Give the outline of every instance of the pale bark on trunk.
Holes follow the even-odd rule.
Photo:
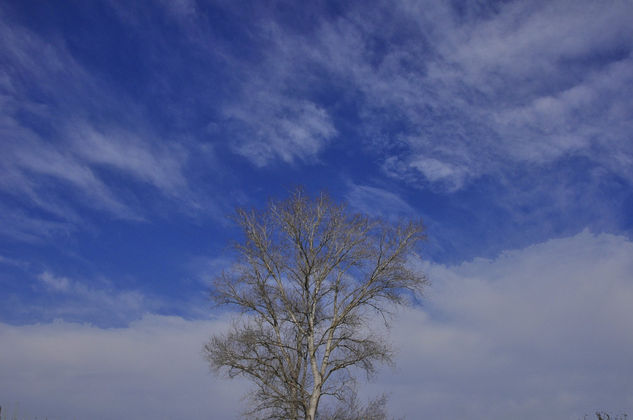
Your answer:
[[[316,412],[318,404],[321,394],[320,390],[315,390],[312,394],[310,399],[310,403],[308,413],[306,420],[315,420]]]
[[[307,415],[307,420],[315,420],[316,413],[318,404],[321,394],[322,380],[322,376],[318,365],[315,344],[314,327],[315,307],[313,303],[311,310],[309,321],[310,333],[308,339],[308,344],[311,368],[313,376],[313,389],[310,397]]]

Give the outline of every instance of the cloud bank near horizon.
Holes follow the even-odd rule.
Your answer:
[[[633,370],[628,362],[633,349],[633,323],[629,315],[633,289],[629,274],[633,268],[633,242],[621,236],[584,232],[574,236],[553,240],[505,253],[494,260],[479,259],[452,267],[425,263],[424,268],[433,282],[423,306],[402,310],[396,317],[390,336],[397,351],[395,371],[385,367],[374,381],[360,387],[364,397],[387,392],[391,397],[389,405],[393,415],[414,418],[421,412],[441,418],[580,418],[599,409],[633,413]],[[228,315],[214,320],[193,320],[149,314],[123,328],[101,328],[90,325],[63,321],[19,326],[0,324],[0,341],[11,344],[0,355],[0,389],[5,407],[18,402],[23,411],[52,419],[77,417],[96,418],[203,418],[211,413],[218,418],[232,418],[240,414],[240,397],[248,388],[247,383],[210,377],[200,350],[210,335],[229,326]]]

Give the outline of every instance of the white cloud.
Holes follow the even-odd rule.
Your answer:
[[[424,156],[414,156],[409,157],[408,167],[413,168],[420,172],[430,184],[441,185],[448,191],[454,191],[460,189],[468,176],[468,169],[461,165],[457,166],[453,164]]]
[[[485,419],[580,418],[597,410],[604,410],[616,413],[633,412],[630,354],[633,350],[633,324],[629,313],[633,295],[633,243],[624,237],[605,234],[595,235],[585,231],[573,237],[552,240],[520,250],[507,252],[492,260],[479,259],[453,267],[425,265],[432,282],[425,311],[414,309],[405,311],[394,327],[393,338],[399,350],[397,372],[384,374],[369,390],[391,389],[393,413],[415,418],[417,413],[422,412],[431,417]]]
[[[563,1],[540,3],[510,2],[485,17],[457,28],[453,35],[438,41],[442,43],[441,50],[450,63],[459,65],[458,71],[475,83],[490,81],[495,77],[510,78],[523,84],[529,78],[537,74],[557,78],[564,60],[575,60],[602,55],[609,49],[627,47],[628,39],[633,31],[626,23],[627,16],[633,13],[633,7],[627,2],[616,2],[609,9],[590,1],[570,3]],[[532,83],[547,83],[547,79],[535,78]]]
[[[68,291],[70,287],[70,280],[65,277],[59,277],[55,276],[49,272],[45,271],[38,276],[38,279],[42,281],[47,287],[55,291],[59,291],[64,292]]]
[[[161,0],[160,3],[166,10],[169,14],[173,16],[177,19],[181,19],[184,20],[193,18],[197,13],[197,6],[195,0]]]
[[[0,264],[10,266],[22,268],[28,268],[29,264],[27,261],[25,261],[18,259],[7,257],[3,255],[0,255]]]
[[[7,237],[23,242],[32,243],[38,243],[56,236],[62,236],[67,235],[75,230],[76,226],[65,221],[51,220],[31,216],[20,211],[0,205],[0,234]]]
[[[326,110],[309,101],[292,98],[267,89],[261,91],[256,87],[248,89],[240,103],[225,110],[225,116],[229,119],[232,133],[235,137],[233,145],[234,150],[250,160],[256,165],[261,167],[279,160],[291,164],[297,160],[306,162],[315,161],[319,153],[337,132]]]
[[[124,328],[101,329],[90,325],[61,322],[23,326],[0,325],[0,341],[5,344],[0,355],[0,390],[3,413],[10,416],[16,405],[20,418],[70,419],[75,418],[106,419],[115,418],[154,419],[171,419],[236,418],[239,413],[240,399],[245,387],[238,381],[226,381],[215,378],[210,374],[202,355],[202,346],[212,334],[228,325],[226,320],[188,321],[176,317],[148,316]]]
[[[4,234],[18,240],[40,241],[88,222],[80,214],[87,207],[101,211],[117,218],[143,221],[146,211],[129,191],[140,184],[152,185],[162,198],[174,200],[186,211],[199,207],[185,175],[189,155],[187,145],[181,141],[159,138],[136,102],[88,71],[75,59],[62,38],[54,36],[46,38],[19,25],[0,9],[0,57],[6,63],[0,71],[0,85],[3,89],[1,99],[3,106],[0,125],[3,141],[0,157],[0,191],[17,197],[21,204],[10,210],[10,218],[23,220],[19,226],[0,230]],[[125,184],[111,176],[112,172],[134,182]],[[39,233],[28,224],[50,226]],[[36,217],[28,212],[38,209]]]
[[[188,154],[180,145],[163,142],[150,142],[145,140],[137,134],[119,129],[102,132],[84,123],[70,125],[66,134],[73,139],[73,149],[79,157],[94,165],[103,165],[117,169],[149,183],[166,193],[172,195],[178,195],[187,189],[187,182],[183,174],[183,168]]]
[[[633,300],[633,242],[624,237],[584,232],[571,237],[552,240],[519,250],[509,251],[492,260],[480,259],[450,267],[421,263],[432,281],[424,308],[410,308],[397,315],[390,337],[398,351],[395,372],[386,368],[374,381],[361,387],[364,395],[389,393],[391,414],[419,418],[419,413],[438,418],[500,419],[577,419],[596,410],[633,413],[630,355],[633,351],[633,323],[630,316],[630,305]],[[228,317],[210,321],[148,315],[124,328],[104,328],[65,322],[18,326],[0,324],[0,341],[12,344],[0,351],[0,391],[3,407],[19,401],[22,412],[53,418],[234,418],[240,411],[239,397],[248,388],[244,383],[209,377],[200,348],[212,334],[229,326]]]
[[[406,217],[415,217],[416,211],[405,201],[395,193],[382,188],[363,185],[350,184],[346,199],[353,209],[365,214],[382,217],[389,219],[394,219]]]
[[[53,213],[59,213],[54,206],[49,206],[46,200],[39,197],[47,192],[55,196],[54,189],[48,182],[52,179],[61,182],[62,188],[70,186],[81,196],[87,198],[84,202],[89,206],[109,212],[123,218],[133,219],[138,217],[133,210],[119,200],[86,162],[76,158],[70,150],[61,145],[53,145],[35,136],[31,137],[15,136],[9,140],[4,149],[6,153],[0,169],[13,174],[13,180],[19,181],[5,184],[7,192],[17,192],[22,193],[29,197],[33,197],[32,201]]]
[[[459,13],[446,2],[403,2],[367,9],[350,9],[344,18],[323,20],[308,37],[295,37],[292,32],[271,31],[269,36],[278,48],[270,51],[269,62],[291,63],[290,68],[297,69],[298,77],[278,80],[275,89],[300,91],[301,80],[309,78],[306,68],[316,68],[327,73],[328,81],[359,97],[361,123],[359,131],[369,145],[385,156],[386,173],[414,184],[456,191],[482,175],[502,175],[517,168],[548,164],[574,153],[633,181],[630,166],[618,162],[619,157],[633,155],[629,140],[631,129],[631,58],[633,30],[629,22],[633,16],[631,2],[615,2],[608,8],[590,1],[570,2],[508,2],[492,5],[464,5]],[[396,161],[402,163],[398,171],[392,166]]]
[[[132,320],[140,318],[143,314],[157,310],[161,306],[161,302],[136,290],[115,288],[112,282],[104,278],[79,280],[57,275],[45,270],[35,277],[40,281],[36,286],[35,291],[43,289],[48,294],[54,293],[53,301],[49,300],[45,306],[36,300],[15,305],[14,312],[21,312],[30,317],[36,314],[38,319],[62,319],[66,320],[89,319],[99,323],[102,322],[108,325],[128,323]]]
[[[592,2],[554,2],[542,3],[512,2],[501,6],[485,18],[474,19],[460,25],[442,20],[441,35],[432,38],[442,59],[431,62],[425,84],[436,83],[445,91],[440,103],[454,103],[466,122],[470,117],[489,133],[483,148],[490,153],[480,153],[479,139],[463,137],[456,146],[459,155],[443,150],[439,155],[451,162],[468,165],[470,175],[489,173],[511,162],[548,163],[572,153],[580,154],[631,179],[631,173],[611,164],[616,153],[632,154],[632,149],[623,147],[630,132],[631,59],[633,28],[627,23],[633,16],[633,8],[629,2],[618,2],[607,8]],[[414,142],[411,147],[436,149],[434,145],[424,142]],[[473,158],[465,162],[460,156],[465,151]]]
[[[222,255],[224,256],[217,256],[213,257],[205,256],[200,256],[192,257],[186,266],[196,280],[207,287],[211,285],[212,281],[224,271],[229,269],[235,262],[230,257]]]
[[[110,184],[101,172],[102,168],[113,169],[133,180],[147,183],[168,197],[179,199],[187,204],[192,204],[188,183],[184,174],[187,153],[183,146],[169,142],[153,143],[148,140],[150,134],[130,131],[119,127],[113,127],[103,131],[99,131],[86,122],[68,122],[66,128],[55,141],[47,141],[28,129],[20,126],[14,121],[9,128],[8,137],[3,149],[4,155],[0,160],[0,171],[6,175],[0,185],[5,192],[28,197],[33,204],[70,222],[76,223],[81,222],[68,201],[59,199],[59,189],[70,187],[72,192],[82,198],[82,204],[125,219],[141,219],[140,211],[134,208],[135,203],[128,203],[115,192],[118,186]]]
[[[448,178],[452,176],[456,171],[449,165],[434,159],[430,158],[420,157],[409,164],[417,169],[425,175],[428,180],[432,181],[436,181]]]

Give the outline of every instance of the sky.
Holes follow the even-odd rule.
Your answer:
[[[248,383],[212,376],[201,353],[205,341],[231,324],[232,314],[213,308],[208,299],[210,280],[232,261],[228,244],[240,235],[230,218],[236,207],[263,208],[269,198],[282,199],[299,184],[312,194],[324,191],[353,210],[392,221],[423,218],[428,236],[413,264],[432,281],[421,304],[399,311],[389,336],[397,351],[395,367],[386,367],[359,388],[363,399],[388,392],[390,413],[413,420],[423,414],[440,419],[579,419],[598,410],[633,415],[633,22],[632,1],[464,1],[414,0],[333,2],[172,0],[43,2],[32,0],[0,2],[0,406],[25,418],[231,419],[239,416]]]

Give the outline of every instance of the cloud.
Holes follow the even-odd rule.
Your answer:
[[[214,128],[213,132],[227,138],[229,150],[245,158],[259,168],[280,163],[297,165],[317,163],[321,154],[337,137],[339,133],[330,108],[319,99],[318,91],[323,83],[306,64],[304,55],[299,53],[298,48],[304,49],[303,38],[285,32],[282,22],[278,22],[274,12],[268,8],[256,6],[247,14],[248,24],[244,24],[244,9],[230,2],[220,2],[215,5],[232,23],[241,34],[239,39],[217,37],[217,29],[212,28],[207,20],[190,21],[181,23],[182,30],[195,33],[187,40],[215,61],[211,67],[221,63],[223,70],[221,75],[226,91],[223,96],[216,98],[216,103],[209,105],[210,126]],[[208,88],[213,91],[221,88],[215,85]],[[236,44],[244,46],[236,49]],[[213,47],[209,47],[211,38]]]
[[[384,369],[371,383],[362,386],[362,396],[390,393],[390,413],[416,419],[422,411],[429,417],[487,419],[580,418],[597,410],[633,413],[630,354],[633,350],[633,326],[630,315],[630,303],[633,299],[633,243],[625,237],[584,231],[574,236],[546,241],[526,248],[506,252],[493,259],[479,259],[453,266],[419,263],[433,281],[423,307],[412,307],[397,314],[390,337],[398,351],[395,370]],[[52,418],[82,418],[129,417],[140,418],[232,418],[241,412],[239,398],[249,386],[245,383],[209,377],[200,349],[209,336],[228,327],[229,319],[187,320],[177,317],[148,315],[121,328],[104,328],[62,321],[41,324],[14,326],[0,323],[0,341],[11,344],[0,353],[0,390],[4,406],[20,402],[21,412]]]
[[[52,220],[31,215],[19,210],[2,205],[0,205],[0,234],[4,236],[21,242],[34,243],[40,243],[55,237],[65,236],[75,231],[77,226],[66,221]]]
[[[102,132],[84,123],[71,125],[67,130],[67,136],[73,139],[73,148],[80,157],[93,165],[101,165],[116,169],[148,183],[154,186],[167,194],[177,196],[187,190],[187,181],[183,174],[184,167],[187,157],[187,152],[181,145],[164,142],[151,144],[135,133],[119,129]]]
[[[505,165],[510,162],[518,164],[545,164],[572,154],[579,154],[632,180],[631,174],[612,163],[614,156],[623,152],[630,155],[632,150],[626,147],[631,114],[630,97],[631,38],[632,30],[626,22],[633,14],[633,9],[629,3],[621,2],[610,8],[604,8],[591,2],[583,3],[552,2],[545,4],[510,2],[483,17],[468,19],[460,24],[441,21],[446,26],[438,28],[445,37],[434,36],[432,40],[440,58],[432,62],[423,84],[434,83],[445,91],[436,104],[443,107],[452,102],[464,121],[473,120],[475,131],[459,139],[452,151],[420,138],[411,137],[412,149],[431,149],[438,159],[464,167],[470,177],[506,169]],[[470,128],[460,122],[457,129]],[[463,160],[464,152],[470,158]]]
[[[276,92],[290,92],[308,97],[319,88],[348,105],[347,113],[355,111],[358,119],[356,134],[370,150],[383,157],[385,173],[412,184],[447,192],[456,192],[483,176],[503,177],[517,169],[529,170],[575,154],[633,182],[633,174],[620,157],[633,155],[628,139],[631,128],[631,56],[633,31],[628,23],[633,14],[630,2],[616,2],[609,9],[591,2],[557,2],[541,3],[505,2],[501,4],[452,6],[441,2],[403,2],[393,5],[379,2],[372,8],[343,8],[340,16],[322,16],[299,37],[295,27],[279,25],[265,33],[267,44],[274,46],[266,51],[265,71],[285,74],[269,83]],[[305,88],[303,80],[312,80],[313,89]],[[324,108],[332,116],[336,128],[336,113]]]
[[[314,162],[322,150],[337,133],[327,110],[310,101],[282,94],[272,89],[256,84],[246,87],[240,101],[224,109],[224,115],[229,128],[229,132],[235,136],[232,147],[235,152],[247,158],[257,166],[262,167],[279,160],[286,163],[292,163],[296,161]]]
[[[383,164],[382,168],[387,175],[408,181],[420,183],[419,175],[423,175],[425,182],[421,183],[425,187],[437,190],[449,192],[457,191],[463,186],[467,179],[469,174],[467,168],[438,160],[421,155],[412,155],[404,161],[395,156],[388,157]]]
[[[164,302],[154,297],[146,295],[140,291],[116,287],[111,281],[103,277],[78,280],[70,277],[57,275],[48,270],[44,270],[34,277],[39,281],[33,285],[33,293],[27,301],[11,302],[12,316],[21,315],[21,319],[56,320],[72,321],[77,320],[90,320],[97,325],[126,325],[133,320],[140,319],[144,314],[157,311],[164,307]]]
[[[211,286],[213,280],[220,275],[224,271],[229,269],[234,263],[233,259],[224,255],[216,256],[211,257],[207,256],[196,256],[191,258],[187,265],[188,270],[191,274],[198,282],[207,287]]]
[[[18,193],[30,198],[32,203],[52,213],[60,215],[55,206],[49,204],[41,195],[47,192],[54,194],[56,188],[71,187],[79,196],[83,196],[87,205],[113,214],[121,218],[133,219],[138,217],[133,210],[116,198],[113,193],[86,163],[73,156],[71,151],[59,145],[52,145],[39,138],[32,138],[15,136],[9,140],[4,149],[6,153],[1,170],[11,173],[11,181],[19,182],[5,182],[6,192],[13,193]],[[50,180],[57,181],[51,184]]]
[[[24,269],[28,268],[29,264],[28,262],[23,260],[7,257],[3,255],[0,255],[0,264]]]
[[[391,220],[395,219],[415,216],[416,212],[408,203],[395,193],[382,188],[365,185],[350,184],[346,199],[353,209],[362,213],[374,216],[386,218]]]
[[[229,325],[225,319],[189,321],[176,317],[149,315],[125,328],[102,329],[86,324],[60,322],[22,326],[0,325],[0,338],[3,343],[11,343],[0,354],[2,411],[10,415],[14,410],[20,417],[57,419],[86,418],[96,419],[119,418],[152,419],[159,418],[172,419],[233,418],[239,414],[240,398],[244,391],[244,383],[221,380],[210,375],[202,354],[202,345],[214,333]]]
[[[197,6],[195,0],[179,0],[171,1],[161,0],[160,2],[161,6],[165,8],[169,13],[177,19],[185,19],[193,17],[197,14]]]
[[[453,418],[492,418],[496,419],[575,418],[601,410],[617,413],[633,411],[633,402],[630,378],[633,373],[628,359],[633,347],[633,324],[628,314],[633,295],[633,243],[626,238],[607,234],[596,235],[585,231],[571,237],[551,240],[519,250],[505,252],[495,259],[478,259],[455,266],[426,265],[426,270],[432,282],[424,310],[412,309],[405,311],[395,324],[392,337],[399,350],[396,372],[383,374],[368,390],[391,389],[393,414],[413,417],[421,411],[432,417]]]
[[[136,190],[150,185],[154,190],[153,197],[177,202],[184,209],[197,208],[197,201],[187,178],[189,148],[184,142],[157,135],[141,105],[127,97],[125,93],[92,73],[73,55],[62,37],[53,34],[47,38],[20,25],[3,8],[0,12],[1,56],[4,64],[0,72],[0,86],[3,109],[0,121],[3,143],[0,158],[0,192],[11,197],[14,203],[7,217],[24,221],[23,228],[3,229],[5,235],[17,240],[36,241],[46,240],[60,230],[67,231],[87,224],[85,208],[96,210],[115,218],[137,221],[145,218],[148,209],[134,199]],[[28,224],[39,224],[51,227],[40,231],[28,228]]]
[[[38,279],[42,281],[46,286],[54,291],[58,291],[65,292],[69,290],[70,286],[70,282],[68,278],[64,277],[57,277],[46,271],[38,275]]]

